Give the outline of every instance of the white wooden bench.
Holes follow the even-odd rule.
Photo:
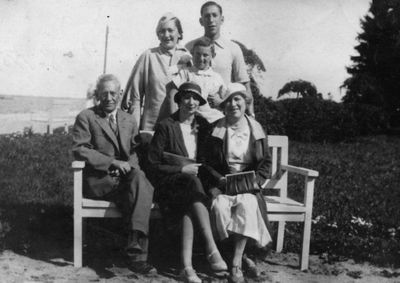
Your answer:
[[[268,142],[271,149],[272,162],[271,171],[273,177],[265,183],[263,187],[267,189],[274,189],[278,190],[278,196],[265,196],[268,212],[269,221],[278,221],[277,241],[276,252],[282,252],[286,221],[304,222],[302,241],[302,249],[300,255],[300,269],[304,270],[308,269],[309,254],[311,230],[311,221],[312,213],[314,184],[319,172],[312,170],[288,165],[288,140],[287,136],[280,136],[268,135]],[[73,161],[72,166],[74,173],[74,267],[82,267],[82,222],[83,218],[104,217],[121,217],[120,213],[114,204],[110,202],[87,199],[82,197],[82,170],[85,165],[83,161]],[[289,198],[287,192],[288,172],[292,172],[304,176],[304,195],[303,202],[298,202]],[[152,213],[152,218],[156,218],[161,217],[157,208],[153,208]]]

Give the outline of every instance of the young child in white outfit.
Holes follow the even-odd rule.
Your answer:
[[[203,98],[209,102],[199,107],[198,114],[205,118],[210,124],[224,116],[218,107],[221,100],[221,95],[226,91],[226,87],[221,76],[211,69],[212,57],[215,57],[214,45],[209,39],[199,39],[194,43],[192,53],[194,66],[181,69],[177,74],[173,75],[172,80],[171,87],[169,91],[169,97],[173,97],[181,84],[188,81],[192,81],[198,84],[201,88]]]

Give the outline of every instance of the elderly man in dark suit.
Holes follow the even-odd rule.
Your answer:
[[[113,201],[120,209],[126,222],[129,231],[128,244],[125,250],[127,255],[130,268],[134,271],[145,274],[156,274],[156,269],[147,262],[149,222],[154,189],[140,168],[137,155],[135,151],[136,144],[134,139],[138,132],[138,128],[133,116],[128,114],[117,108],[121,96],[120,83],[114,75],[106,74],[99,77],[97,82],[95,94],[99,102],[97,106],[84,110],[77,116],[73,131],[73,152],[76,159],[85,161],[83,192],[85,197]]]

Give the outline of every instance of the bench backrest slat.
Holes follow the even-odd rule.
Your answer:
[[[280,170],[280,164],[288,164],[288,137],[286,136],[272,135],[268,135],[268,144],[270,148],[271,160],[272,164],[271,165],[271,179],[266,182],[263,187],[267,189],[275,189],[280,190],[280,196],[287,196],[287,173]]]

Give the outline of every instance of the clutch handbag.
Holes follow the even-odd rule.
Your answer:
[[[234,195],[246,193],[256,193],[260,191],[259,188],[256,183],[255,172],[253,171],[246,171],[244,172],[240,172],[232,174],[228,174],[224,177],[226,177],[226,192],[224,192],[228,195]]]

